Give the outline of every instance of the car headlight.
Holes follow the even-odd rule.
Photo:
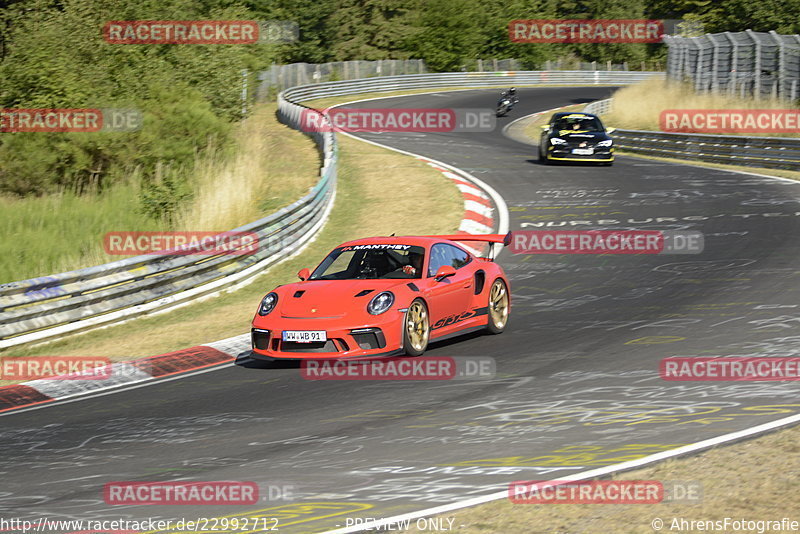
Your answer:
[[[378,315],[384,313],[391,307],[394,302],[395,298],[393,293],[389,291],[384,291],[373,297],[367,307],[368,312],[373,315]]]
[[[597,143],[596,146],[599,147],[607,147],[612,145],[613,144],[613,140],[609,139],[608,140],[604,140]]]
[[[568,143],[564,140],[559,138],[552,138],[551,137],[550,142],[552,145],[561,145],[566,144]]]
[[[258,310],[258,315],[263,316],[268,315],[276,306],[278,302],[278,295],[274,292],[269,292],[262,300]]]

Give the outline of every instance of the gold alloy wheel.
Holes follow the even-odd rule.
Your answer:
[[[489,297],[489,313],[491,322],[495,329],[499,330],[503,329],[507,321],[509,312],[509,299],[506,287],[502,280],[498,279],[493,283]]]
[[[429,322],[427,310],[423,303],[418,300],[412,303],[407,312],[406,321],[406,335],[412,347],[416,351],[421,351],[425,349],[427,345],[429,336]]]

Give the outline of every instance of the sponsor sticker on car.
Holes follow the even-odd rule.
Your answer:
[[[323,342],[327,341],[326,331],[282,331],[282,340],[285,342],[309,343],[318,342]]]

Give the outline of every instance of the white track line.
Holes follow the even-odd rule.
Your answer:
[[[747,429],[727,434],[670,450],[614,465],[560,477],[554,480],[576,481],[606,476],[616,472],[634,469],[667,459],[700,451],[719,445],[776,429],[793,424],[800,423],[800,414],[788,417]],[[417,519],[503,499],[508,497],[508,491],[504,490],[483,496],[400,515],[373,521],[356,526],[326,531],[320,534],[342,534],[360,532],[368,529],[377,530],[384,526],[395,524],[400,521]]]

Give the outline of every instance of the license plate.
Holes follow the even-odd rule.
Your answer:
[[[591,148],[584,149],[578,148],[572,149],[572,153],[578,155],[592,155],[593,153],[593,149]]]
[[[324,342],[327,340],[326,331],[282,331],[282,340],[286,342],[308,343],[319,342]]]

